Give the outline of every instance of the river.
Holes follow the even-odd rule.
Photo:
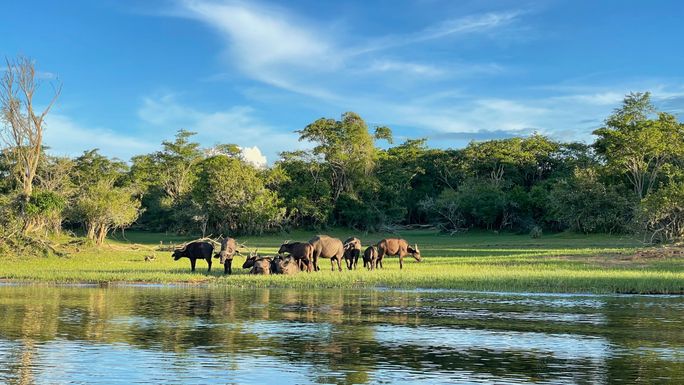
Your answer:
[[[38,285],[1,285],[0,290],[0,382],[12,384],[228,384],[323,384],[546,383],[550,384],[645,383],[684,383],[684,296],[671,296],[520,294],[417,290],[413,291],[318,289],[232,289],[186,286],[73,287]]]

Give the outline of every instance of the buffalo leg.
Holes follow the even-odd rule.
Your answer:
[[[211,270],[212,262],[211,257],[207,258],[206,260],[208,264],[208,268],[207,272],[209,273]]]
[[[191,265],[191,271],[194,272],[195,270],[196,263],[196,259],[192,258],[190,259]]]
[[[232,260],[228,260],[224,261],[224,275],[227,274],[232,274]]]
[[[341,273],[342,270],[341,263],[341,258],[339,257],[337,259],[338,269]]]
[[[331,263],[331,271],[334,271],[334,258],[332,258],[330,259]]]

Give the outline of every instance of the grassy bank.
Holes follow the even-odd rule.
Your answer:
[[[215,260],[212,272],[207,275],[205,261],[198,261],[197,271],[191,274],[188,260],[173,261],[169,252],[155,251],[161,242],[183,242],[184,238],[152,233],[127,233],[127,241],[113,239],[100,248],[72,246],[70,256],[40,258],[0,257],[0,279],[16,281],[32,281],[66,283],[84,282],[206,283],[212,285],[315,288],[344,287],[440,288],[484,291],[622,293],[684,293],[684,258],[677,252],[664,252],[660,249],[637,251],[639,244],[630,238],[599,235],[558,234],[532,239],[528,236],[507,234],[475,233],[447,236],[428,231],[408,231],[399,235],[420,246],[425,261],[418,263],[408,256],[403,272],[399,270],[397,258],[387,259],[384,270],[371,272],[360,269],[356,271],[331,272],[328,259],[321,262],[322,272],[292,276],[250,276],[241,267],[245,257],[236,256],[233,276],[223,276],[223,266]],[[250,248],[259,248],[259,254],[274,253],[284,239],[305,240],[311,236],[311,232],[295,232],[287,235],[238,238]],[[382,239],[383,234],[358,235],[367,244]],[[332,236],[346,237],[353,234],[347,231],[331,231]],[[146,263],[144,256],[155,254],[155,260]]]

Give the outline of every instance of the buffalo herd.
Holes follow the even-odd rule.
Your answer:
[[[250,270],[251,274],[267,275],[272,274],[294,274],[302,271],[311,272],[320,270],[319,265],[319,259],[330,259],[332,272],[337,264],[337,270],[342,271],[342,263],[343,259],[348,270],[356,270],[359,257],[362,256],[363,267],[372,270],[383,267],[383,257],[388,256],[398,256],[400,269],[403,269],[403,258],[407,255],[411,255],[416,261],[421,262],[422,258],[417,244],[410,246],[406,240],[398,238],[385,238],[373,245],[369,246],[362,252],[361,239],[354,237],[350,237],[343,242],[339,239],[325,235],[316,235],[307,242],[293,242],[287,241],[282,244],[276,256],[260,256],[257,250],[249,253],[242,267]],[[191,270],[195,272],[196,260],[203,259],[207,261],[209,273],[212,263],[213,243],[208,241],[195,241],[187,244],[183,247],[175,250],[172,255],[175,261],[185,257],[191,260]],[[236,254],[241,254],[234,238],[223,238],[220,243],[220,251],[213,255],[224,267],[224,274],[232,274],[232,260]]]

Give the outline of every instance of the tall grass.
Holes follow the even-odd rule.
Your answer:
[[[169,252],[154,251],[161,241],[178,243],[186,239],[162,234],[135,232],[127,234],[127,240],[113,239],[100,248],[86,247],[68,257],[27,258],[15,257],[0,257],[0,279],[16,281],[33,281],[67,283],[139,282],[146,283],[198,283],[242,287],[290,287],[306,289],[382,287],[397,288],[453,289],[487,291],[594,293],[684,293],[684,257],[634,259],[625,258],[639,246],[633,239],[610,236],[564,234],[548,235],[538,239],[511,234],[471,233],[454,236],[446,236],[427,231],[410,231],[399,235],[418,245],[425,260],[418,264],[410,257],[406,257],[403,270],[399,270],[397,258],[386,259],[383,270],[367,271],[360,267],[354,271],[331,272],[329,260],[320,261],[321,272],[291,276],[252,276],[240,268],[245,257],[236,256],[231,276],[223,276],[223,267],[215,259],[211,273],[206,274],[206,262],[199,260],[196,273],[191,273],[188,260],[173,261]],[[295,232],[285,235],[239,238],[251,249],[258,248],[260,254],[273,254],[284,239],[307,240],[312,233]],[[366,245],[383,238],[386,234],[358,234]],[[352,235],[350,231],[338,230],[330,233],[341,238]],[[144,256],[155,254],[155,260],[146,263]]]

